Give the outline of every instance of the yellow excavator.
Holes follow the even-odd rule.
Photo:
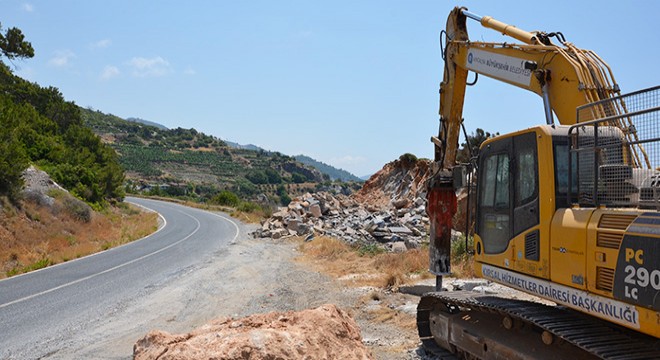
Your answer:
[[[431,138],[435,148],[433,174],[428,182],[427,209],[430,220],[430,271],[436,275],[436,291],[425,294],[418,305],[417,320],[419,335],[425,349],[439,358],[518,359],[604,358],[609,359],[660,359],[660,123],[660,86],[622,95],[609,66],[594,52],[577,48],[559,32],[529,32],[457,6],[449,15],[446,28],[440,35],[445,74],[440,87],[440,125],[438,135]],[[487,139],[469,164],[456,163],[465,92],[470,71],[531,91],[542,97],[545,117],[538,126]],[[442,291],[442,277],[450,274],[450,253],[452,218],[457,208],[456,190],[466,186],[477,207],[474,219],[474,269],[478,276],[553,302],[554,306],[512,299],[471,291]],[[470,41],[466,24],[469,18],[518,41],[509,44]]]

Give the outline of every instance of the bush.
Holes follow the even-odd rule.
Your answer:
[[[288,206],[291,202],[292,200],[290,196],[288,194],[284,193],[285,194],[280,195],[280,204],[284,206]]]
[[[280,175],[277,171],[270,168],[265,169],[265,174],[267,177],[269,185],[270,184],[278,184],[282,183],[282,179]]]
[[[261,209],[261,208],[262,207],[257,204],[250,202],[242,202],[238,205],[237,210],[244,212],[250,212],[248,213],[254,212]]]
[[[305,183],[308,180],[306,176],[302,174],[297,172],[293,172],[292,175],[292,182],[293,182],[297,184]]]
[[[409,153],[405,153],[399,157],[399,160],[404,163],[411,164],[417,163],[418,159],[414,154]]]
[[[87,223],[91,221],[92,213],[91,207],[84,202],[78,199],[71,196],[64,197],[63,204],[65,209],[70,215],[76,219]]]
[[[239,205],[240,201],[239,197],[233,192],[227,190],[223,190],[212,198],[211,202],[221,205],[234,207]]]
[[[256,170],[258,171],[253,171],[245,175],[245,176],[248,180],[254,184],[267,184],[269,181],[268,177],[265,172]]]
[[[457,238],[451,241],[451,256],[452,260],[457,261],[463,259],[467,256],[472,254],[474,243],[473,237],[469,237],[467,241],[467,248],[466,245],[466,240],[465,235],[462,235]]]
[[[236,180],[235,184],[232,188],[235,193],[245,196],[250,196],[255,194],[258,192],[258,188],[251,182],[240,178]]]
[[[285,206],[289,205],[289,204],[292,200],[288,193],[287,193],[286,189],[283,185],[279,184],[277,188],[276,192],[279,197],[281,205]]]

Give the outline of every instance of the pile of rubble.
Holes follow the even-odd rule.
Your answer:
[[[428,238],[429,221],[425,209],[425,193],[423,185],[428,173],[428,164],[425,160],[412,163],[398,160],[388,164],[365,184],[362,190],[350,197],[322,192],[312,194],[308,193],[295,199],[286,207],[282,207],[263,223],[261,228],[253,234],[257,237],[271,237],[275,239],[293,236],[306,236],[310,239],[315,235],[326,235],[341,239],[350,244],[383,244],[391,250],[398,251],[419,247],[422,241]]]
[[[429,221],[425,212],[425,202],[424,198],[418,198],[407,208],[400,207],[396,208],[397,203],[392,204],[391,209],[372,212],[351,198],[341,195],[334,196],[326,191],[312,194],[308,193],[292,201],[288,207],[282,207],[263,223],[261,229],[255,232],[255,237],[270,237],[277,239],[296,235],[301,236],[326,235],[341,239],[350,244],[367,244],[376,243],[389,244],[392,249],[417,248],[426,235]]]

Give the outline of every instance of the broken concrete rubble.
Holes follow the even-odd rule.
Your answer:
[[[261,228],[253,234],[257,237],[265,237],[280,238],[288,236],[283,229],[289,230],[300,236],[311,234],[326,235],[341,239],[348,243],[357,245],[378,243],[385,244],[400,242],[396,249],[401,250],[404,243],[406,247],[419,247],[422,241],[427,237],[428,219],[425,215],[424,205],[415,208],[415,204],[424,203],[424,199],[415,199],[411,202],[406,200],[412,207],[397,209],[393,206],[389,208],[371,211],[352,199],[343,195],[335,195],[325,192],[309,193],[295,199],[286,207],[281,207],[268,219],[262,224]]]

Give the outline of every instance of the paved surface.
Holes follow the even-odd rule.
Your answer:
[[[0,359],[19,359],[57,356],[61,346],[91,327],[112,321],[115,313],[121,312],[125,304],[148,291],[184,274],[201,262],[205,262],[238,238],[241,232],[238,224],[226,216],[163,202],[143,199],[130,198],[126,200],[159,212],[164,220],[164,226],[151,236],[129,244],[80,259],[0,281]]]

